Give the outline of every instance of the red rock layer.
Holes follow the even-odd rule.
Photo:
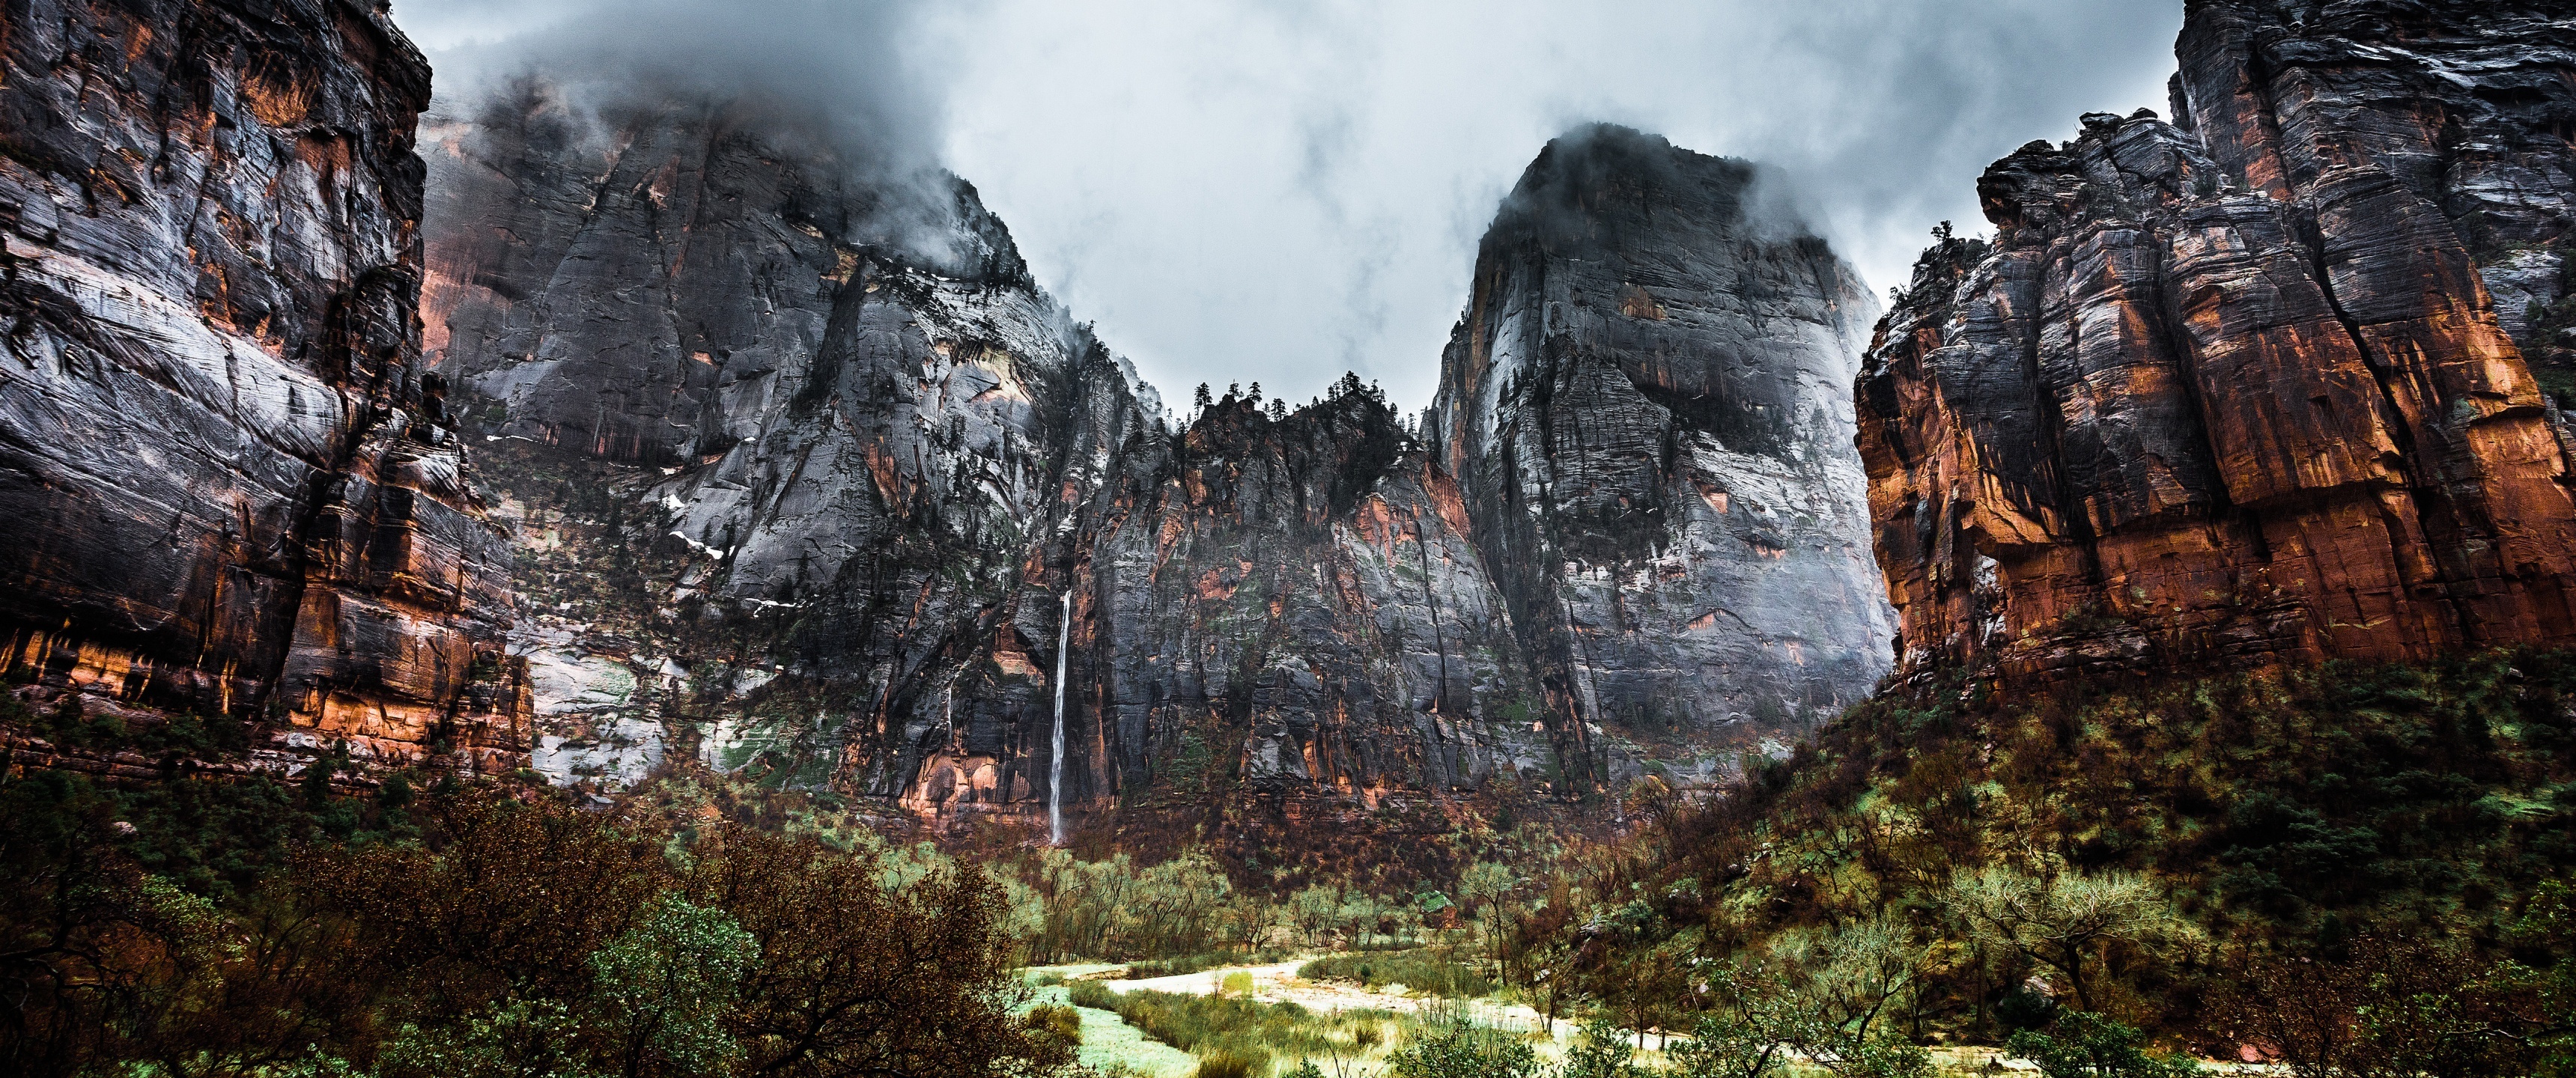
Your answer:
[[[2088,115],[2076,142],[2028,145],[1989,169],[1978,186],[1995,242],[1947,239],[1927,253],[1874,343],[1859,383],[1861,436],[1880,562],[1900,617],[1905,670],[1944,660],[1992,662],[2011,678],[2179,663],[2236,664],[2325,657],[2418,658],[2461,645],[2576,639],[2567,431],[2498,321],[2470,245],[2495,185],[2470,182],[2500,150],[2492,108],[2472,123],[2446,122],[2446,101],[2529,87],[2570,100],[2562,33],[2544,19],[2478,19],[2446,6],[2338,4],[2334,16],[2295,25],[2276,4],[2251,0],[2192,4],[2181,45],[2189,130],[2139,116]],[[2565,184],[2539,184],[2525,201],[2564,201]],[[2534,36],[2526,51],[2497,36]]]
[[[0,357],[0,666],[89,692],[168,709],[255,716],[275,721],[284,758],[346,740],[358,756],[409,760],[443,748],[442,766],[489,769],[523,766],[520,691],[500,643],[510,619],[506,545],[474,494],[437,378],[419,375],[422,166],[412,147],[415,118],[428,100],[428,65],[376,8],[343,0],[290,0],[250,5],[188,0],[10,0],[0,31],[7,69],[0,76],[0,307],[8,326]]]

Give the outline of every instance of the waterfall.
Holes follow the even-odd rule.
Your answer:
[[[1069,589],[1061,598],[1058,658],[1054,688],[1054,717],[1048,798],[1048,817],[1051,845],[1062,845],[1064,837],[1061,809],[1061,788],[1065,747],[1064,707],[1067,658],[1069,647],[1071,593]]]

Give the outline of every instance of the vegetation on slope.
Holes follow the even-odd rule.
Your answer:
[[[1921,1043],[2006,1043],[2030,1058],[2125,1060],[2111,1070],[2145,1075],[2175,1050],[2279,1058],[2307,1078],[2388,1071],[2456,1075],[2566,1072],[2576,984],[2576,655],[2490,652],[2422,666],[2357,664],[1994,698],[1968,682],[1937,684],[1856,707],[1787,759],[1754,765],[1723,795],[1691,800],[1645,780],[1623,806],[1638,832],[1606,847],[1531,822],[1500,832],[1468,812],[1440,839],[1460,868],[1399,887],[1298,862],[1262,869],[1199,850],[1079,855],[968,839],[975,868],[926,843],[892,847],[850,802],[681,767],[589,814],[528,789],[507,796],[391,781],[370,798],[336,796],[325,765],[293,784],[163,777],[113,788],[41,769],[0,780],[0,965],[13,1006],[0,1019],[0,1066],[24,1073],[290,1073],[849,1071],[860,1057],[949,1073],[1062,1063],[1069,1045],[1013,1019],[1011,964],[1100,958],[1165,973],[1298,951],[1356,951],[1306,964],[1305,976],[1527,1002],[1547,1015],[1696,1035],[1655,1066],[1759,1078],[1795,1053],[1862,1076],[1914,1074]],[[1237,1002],[1174,1003],[1134,1017],[1189,1043],[1287,1071],[1306,1032],[1227,1039],[1222,1029],[1295,1020]],[[54,737],[199,755],[200,730],[134,731],[53,709],[5,717]],[[1491,1056],[1500,1041],[1427,1029],[1387,1059],[1413,1070]],[[1566,1064],[1645,1074],[1600,1035]],[[794,1010],[834,991],[855,992],[828,1016]]]
[[[2310,1074],[2357,1073],[2366,1066],[2469,1075],[2570,1066],[2576,963],[2566,904],[2576,842],[2576,655],[2528,651],[2482,653],[2424,666],[2351,664],[2000,699],[1956,682],[1862,704],[1783,761],[1757,766],[1729,793],[1695,805],[1648,786],[1631,803],[1654,821],[1597,872],[1552,883],[1553,899],[1518,909],[1503,965],[1514,982],[1534,992],[1554,982],[1606,1007],[1630,1027],[1688,1028],[1712,1014],[1757,1012],[1783,998],[1868,1042],[2000,1041],[2017,1030],[2118,1022],[2161,1035],[2169,1046],[2312,1060]]]
[[[974,1075],[1066,1062],[1070,1049],[1010,1016],[1024,989],[1007,973],[1000,893],[974,871],[915,872],[887,855],[738,827],[711,826],[684,842],[531,793],[520,801],[489,790],[437,793],[405,806],[286,795],[276,787],[175,778],[141,789],[107,789],[58,771],[0,778],[0,1044],[0,1072],[29,1075],[699,1075]]]

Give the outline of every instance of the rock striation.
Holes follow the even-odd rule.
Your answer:
[[[2072,143],[2032,143],[1990,167],[1977,186],[1994,241],[1940,237],[1881,324],[1856,387],[1878,557],[1901,621],[1900,656],[1910,672],[1948,661],[1991,665],[2008,677],[2325,657],[2418,658],[2457,646],[2576,638],[2567,431],[2498,313],[2503,286],[2547,288],[2571,190],[2564,124],[2576,111],[2568,24],[2524,5],[2316,4],[2204,0],[2189,5],[2175,90],[2179,122],[2091,113]]]
[[[1006,232],[954,176],[900,173],[740,96],[519,83],[443,108],[429,123],[427,351],[437,370],[467,392],[521,547],[519,651],[531,662],[539,767],[561,782],[620,785],[675,757],[881,799],[938,821],[1037,813],[1053,794],[1057,689],[1063,689],[1062,802],[1078,816],[1115,805],[1189,812],[1251,800],[1371,811],[1495,787],[1571,796],[1635,774],[1644,751],[1743,750],[1863,691],[1885,665],[1886,614],[1861,545],[1864,500],[1844,401],[1870,299],[1819,240],[1756,206],[1750,167],[1687,154],[1633,132],[1593,133],[1550,149],[1498,221],[1474,319],[1492,332],[1462,386],[1528,379],[1519,349],[1545,347],[1564,383],[1455,409],[1456,447],[1420,437],[1356,377],[1300,408],[1231,389],[1178,423],[1126,364],[1033,285]],[[1562,505],[1537,531],[1492,515],[1521,513],[1522,449],[1460,450],[1528,429]],[[1522,294],[1629,312],[1546,332]]]
[[[533,663],[539,766],[561,781],[629,782],[679,750],[720,768],[784,769],[787,781],[841,787],[941,819],[1033,811],[1048,796],[1058,662],[1067,674],[1065,801],[1075,807],[1245,791],[1356,797],[1473,788],[1497,773],[1562,774],[1549,729],[1451,486],[1380,399],[1353,383],[1293,414],[1230,394],[1177,433],[1152,390],[1030,283],[1008,238],[960,180],[911,177],[948,216],[930,230],[889,226],[884,178],[732,99],[677,99],[607,108],[543,83],[523,83],[431,126],[429,336],[438,368],[474,392],[527,553],[520,584],[533,606],[516,643]],[[617,596],[588,590],[584,577],[622,578],[632,549],[651,548]]]
[[[359,3],[289,0],[254,11],[188,0],[93,5],[75,0],[12,6],[0,90],[0,312],[0,636],[11,671],[153,708],[268,719],[286,756],[345,741],[358,758],[494,771],[523,765],[521,694],[501,645],[510,621],[506,538],[485,519],[440,381],[419,365],[422,167],[413,150],[414,116],[428,102],[428,65],[379,10]]]
[[[486,435],[520,464],[501,477],[526,538],[546,537],[520,587],[540,607],[519,632],[537,674],[540,765],[561,781],[633,779],[662,758],[668,734],[703,729],[694,750],[716,767],[788,768],[801,783],[837,783],[889,798],[916,786],[925,759],[962,774],[955,803],[1023,803],[1042,796],[1050,723],[1043,721],[1075,505],[1106,483],[1114,457],[1160,407],[1129,371],[1031,284],[1007,235],[962,182],[944,174],[890,177],[759,103],[716,95],[571,92],[531,80],[429,123],[432,188],[427,312],[432,358],[475,394]],[[602,603],[581,578],[613,566],[623,592]],[[580,460],[622,466],[605,474],[567,465]]]
[[[1525,775],[1534,784],[1562,783],[1566,761],[1583,761],[1579,731],[1567,731],[1537,696],[1501,600],[1475,547],[1458,490],[1376,394],[1347,377],[1331,396],[1303,409],[1265,414],[1256,400],[1226,395],[1207,409],[1167,449],[1134,459],[1075,576],[1102,607],[1097,685],[1119,776],[1156,776],[1183,792],[1240,783],[1256,791],[1355,794],[1372,807],[1389,791],[1475,789],[1497,775]]]
[[[1442,380],[1423,432],[1442,467],[1457,477],[1476,536],[1552,709],[1642,734],[1770,736],[1866,696],[1887,666],[1891,622],[1865,542],[1868,514],[1848,386],[1877,303],[1855,275],[1743,163],[1699,155],[1625,128],[1594,126],[1553,141],[1526,170],[1480,245],[1470,302],[1443,357]]]

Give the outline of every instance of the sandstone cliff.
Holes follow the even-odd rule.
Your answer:
[[[1125,371],[1029,283],[1007,236],[962,183],[944,175],[889,177],[759,103],[711,95],[636,96],[521,82],[428,124],[433,197],[426,307],[432,358],[475,396],[528,557],[518,583],[537,611],[518,633],[535,671],[540,767],[561,779],[629,780],[659,761],[672,722],[708,730],[700,749],[718,766],[789,766],[807,783],[842,778],[885,795],[910,784],[912,765],[888,771],[897,753],[842,750],[928,737],[924,707],[982,733],[989,757],[1010,762],[985,780],[1027,798],[1027,763],[1048,737],[1024,693],[1004,693],[988,720],[972,698],[951,712],[946,678],[992,651],[1019,657],[1037,639],[1052,659],[1057,610],[1024,589],[1058,589],[1069,501],[1100,482],[1105,463],[1079,447],[1117,446],[1145,416]],[[603,472],[566,463],[585,460],[627,466]]]
[[[2213,0],[2190,5],[2176,86],[2181,127],[2152,116],[2088,115],[2074,143],[2032,143],[1988,169],[1978,186],[1995,241],[1949,239],[1927,252],[1873,345],[1857,387],[1878,553],[1902,622],[1902,662],[1993,661],[2007,675],[2331,656],[2416,658],[2458,645],[2576,638],[2566,431],[2497,314],[2500,288],[2550,289],[2570,186],[2564,124],[2576,111],[2567,27],[2520,5],[2308,4]]]
[[[75,690],[161,710],[266,719],[285,758],[345,740],[358,757],[490,771],[524,764],[519,688],[501,644],[510,622],[505,538],[486,520],[438,380],[419,364],[422,166],[413,149],[414,118],[428,101],[428,65],[376,8],[343,0],[290,0],[253,9],[202,0],[102,4],[29,0],[7,6],[0,121],[0,312],[0,635],[7,667],[53,695]]]
[[[1500,771],[1549,787],[1565,772],[1551,730],[1449,483],[1375,396],[1352,385],[1291,415],[1230,396],[1176,432],[1151,389],[1031,284],[1000,226],[953,177],[886,177],[736,99],[586,97],[526,82],[432,123],[428,336],[441,369],[472,390],[523,551],[519,585],[532,610],[516,635],[533,668],[541,768],[562,782],[630,782],[685,747],[709,764],[889,799],[930,817],[1039,813],[1055,780],[1056,693],[1064,681],[1063,802],[1077,812],[1114,802],[1200,806],[1242,793],[1351,800],[1472,788]]]
[[[1463,385],[1524,384],[1446,429],[1530,434],[1546,476],[1506,469],[1454,446],[1423,443],[1355,378],[1301,409],[1230,392],[1178,424],[1124,363],[1034,287],[1003,229],[955,177],[902,174],[740,96],[524,82],[451,105],[430,123],[429,354],[468,391],[522,548],[518,584],[530,608],[514,644],[532,663],[541,768],[561,782],[625,783],[684,750],[715,766],[888,799],[931,818],[1039,813],[1058,783],[1057,696],[1062,693],[1061,800],[1075,809],[1324,801],[1360,807],[1492,786],[1572,794],[1636,773],[1639,740],[1703,766],[1861,694],[1884,667],[1885,612],[1861,548],[1861,484],[1843,401],[1870,301],[1819,239],[1753,208],[1750,170],[1614,131],[1552,148],[1496,223],[1476,314],[1509,362],[1451,372]],[[1601,310],[1544,334],[1522,292]],[[1524,481],[1561,493],[1542,530],[1520,522]],[[1522,342],[1551,348],[1558,387],[1517,367]]]
[[[737,99],[627,98],[523,82],[432,121],[428,339],[439,369],[470,389],[522,548],[520,586],[532,609],[517,634],[536,683],[540,767],[562,781],[628,782],[685,746],[709,763],[891,799],[929,816],[1038,812],[1054,779],[1055,683],[1065,681],[1063,799],[1071,806],[1208,804],[1243,795],[1356,803],[1484,787],[1500,774],[1522,789],[1575,792],[1634,769],[1634,753],[1599,747],[1568,693],[1548,694],[1500,566],[1471,500],[1373,392],[1352,382],[1294,412],[1231,394],[1179,426],[1125,365],[1032,286],[1000,226],[953,177],[889,177]],[[1849,378],[1834,319],[1858,293],[1818,240],[1786,234],[1766,248],[1775,280],[1717,282],[1718,266],[1686,264],[1654,276],[1702,346],[1774,333],[1783,371],[1769,398],[1717,415],[1754,422],[1770,456],[1694,442],[1696,469],[1657,486],[1709,516],[1735,499],[1739,581],[1694,552],[1624,567],[1748,597],[1660,616],[1747,663],[1729,714],[1649,716],[1653,732],[1689,751],[1731,718],[1739,748],[1867,685],[1882,624],[1834,637],[1790,596],[1832,520],[1856,522],[1858,471],[1831,449],[1849,417],[1812,389]],[[1654,646],[1600,660],[1625,707],[1702,675]],[[1752,296],[1753,316],[1702,315],[1696,289]],[[1685,218],[1735,213],[1741,208],[1727,200],[1667,206]],[[1630,606],[1677,586],[1596,588]],[[1854,527],[1837,539],[1838,565],[1861,569]],[[1867,585],[1845,589],[1864,619],[1881,610]],[[1569,418],[1615,431],[1630,415]],[[1734,618],[1781,626],[1759,640]]]
[[[1752,166],[1677,149],[1654,137],[1605,125],[1555,140],[1527,169],[1480,246],[1470,304],[1450,343],[1424,437],[1464,490],[1467,516],[1553,708],[1645,735],[1771,736],[1864,697],[1886,667],[1890,621],[1865,547],[1866,507],[1847,386],[1876,304],[1849,268],[1785,209],[1765,203]]]
[[[1547,787],[1573,756],[1551,740],[1551,716],[1535,693],[1499,598],[1472,541],[1459,494],[1375,394],[1349,379],[1317,405],[1268,416],[1250,399],[1221,398],[1157,459],[1139,460],[1089,555],[1095,594],[1111,607],[1100,655],[1104,700],[1128,757],[1117,762],[1124,775],[1161,775],[1186,791],[1238,781],[1260,790],[1355,793],[1371,804],[1389,790],[1466,790],[1504,773]]]

